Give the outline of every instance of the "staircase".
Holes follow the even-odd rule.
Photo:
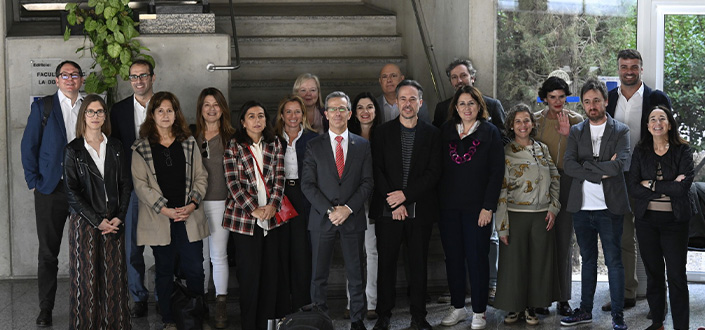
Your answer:
[[[323,99],[330,92],[338,90],[344,91],[352,98],[360,92],[369,91],[376,95],[382,94],[377,79],[380,70],[385,63],[395,63],[404,70],[406,62],[401,52],[401,38],[396,31],[396,16],[392,13],[365,5],[362,1],[338,0],[296,2],[277,0],[235,4],[236,26],[241,56],[241,68],[231,72],[230,107],[234,115],[245,101],[254,99],[263,103],[271,113],[275,113],[278,101],[291,92],[295,79],[299,74],[308,72],[317,75],[321,81],[321,92]],[[211,4],[211,10],[216,13],[216,32],[232,34],[228,4]]]

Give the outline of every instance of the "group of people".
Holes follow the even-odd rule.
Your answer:
[[[437,222],[444,251],[451,308],[440,324],[450,327],[472,316],[471,329],[484,329],[487,304],[507,312],[504,322],[536,325],[555,300],[563,327],[591,322],[597,274],[597,236],[601,240],[609,273],[610,303],[614,329],[626,329],[623,311],[631,302],[625,249],[634,248],[634,223],[648,277],[647,298],[654,329],[662,329],[667,310],[665,271],[668,277],[674,329],[689,328],[688,291],[685,273],[688,221],[696,211],[689,189],[694,177],[692,151],[681,137],[666,95],[643,84],[641,55],[633,49],[618,53],[620,87],[608,92],[604,84],[592,78],[584,83],[579,94],[587,119],[563,106],[571,93],[566,72],[553,72],[538,91],[547,108],[534,114],[527,104],[516,104],[506,115],[500,103],[474,88],[476,72],[469,60],[454,60],[445,71],[456,90],[452,98],[437,104],[432,123],[419,82],[406,79],[397,65],[387,64],[380,72],[381,97],[364,92],[352,99],[340,90],[323,97],[317,76],[303,73],[295,82],[291,93],[280,101],[274,119],[260,101],[243,103],[234,129],[226,99],[217,88],[205,88],[198,96],[195,129],[190,130],[177,97],[169,92],[153,93],[154,65],[146,60],[134,60],[129,75],[134,94],[109,109],[99,95],[80,96],[83,74],[77,63],[65,60],[56,69],[57,94],[34,101],[22,141],[22,158],[27,184],[34,192],[39,245],[39,326],[51,326],[56,287],[57,259],[64,225],[69,215],[71,328],[130,328],[130,319],[146,316],[148,292],[144,282],[143,246],[151,246],[155,259],[155,298],[165,329],[176,329],[171,300],[176,278],[194,295],[205,295],[212,276],[216,300],[213,320],[217,329],[227,327],[228,241],[234,246],[242,329],[266,329],[269,322],[311,304],[327,313],[327,290],[333,246],[339,239],[345,265],[351,330],[365,329],[364,318],[376,319],[374,330],[389,329],[396,298],[397,260],[404,245],[411,329],[433,329],[426,319],[428,249],[433,223]],[[571,239],[574,230],[582,259],[581,307],[571,309]],[[465,309],[466,281],[470,278],[472,314]],[[298,216],[280,214],[283,206],[293,206]]]

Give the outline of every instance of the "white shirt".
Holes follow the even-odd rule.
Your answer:
[[[99,146],[99,150],[96,151],[84,138],[84,146],[88,152],[98,169],[100,173],[103,178],[105,177],[104,170],[105,166],[107,143],[107,137],[102,133],[102,141]],[[106,202],[108,201],[107,192],[106,190]]]
[[[586,180],[583,183],[583,201],[581,210],[602,210],[607,209],[602,182],[596,184]],[[599,156],[602,137],[606,126],[606,122],[599,125],[592,125],[591,123],[589,127],[591,135],[593,154],[593,156]]]
[[[68,143],[76,138],[76,127],[78,112],[81,106],[84,97],[80,94],[80,92],[74,105],[71,105],[71,99],[64,95],[64,93],[59,90],[58,95],[60,105],[66,130],[66,135]]]
[[[389,104],[383,94],[382,98],[383,100],[383,108],[384,122],[387,122],[392,120],[396,118],[399,114],[398,104]]]
[[[642,83],[640,87],[632,96],[628,101],[621,91],[621,85],[618,89],[618,99],[615,108],[615,119],[626,124],[630,129],[630,151],[633,151],[641,136],[641,131],[644,84]],[[627,171],[628,167],[623,170]]]
[[[137,137],[139,137],[139,131],[141,124],[145,121],[146,117],[146,108],[149,106],[148,102],[146,103],[144,107],[140,104],[136,98],[133,94],[134,113],[135,135]]]
[[[267,194],[265,185],[261,175],[259,171],[261,171],[263,166],[262,139],[261,137],[259,142],[255,144],[253,143],[250,147],[253,154],[253,164],[252,164],[255,168],[255,173],[257,185],[257,202],[259,207],[267,205]],[[269,229],[267,221],[257,219],[257,225],[262,228],[265,236],[267,235]],[[259,164],[259,170],[256,169]],[[255,165],[254,161],[258,162]]]
[[[348,143],[349,137],[349,132],[347,128],[346,129],[342,134],[339,135],[343,137],[343,139],[341,142],[342,150],[343,148],[344,161],[347,160]],[[334,159],[335,159],[336,155],[336,148],[338,143],[335,139],[338,135],[334,133],[330,130],[328,130],[328,131],[330,138]]]
[[[284,159],[285,171],[285,179],[298,179],[298,161],[296,151],[296,143],[298,139],[302,136],[303,131],[303,127],[301,124],[298,134],[291,144],[289,146],[290,138],[284,130],[283,135],[287,142],[286,150]]]

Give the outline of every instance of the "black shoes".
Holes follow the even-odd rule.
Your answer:
[[[41,310],[39,315],[36,320],[36,325],[40,327],[48,327],[52,326],[52,312],[49,310],[42,309],[44,310]]]
[[[538,307],[533,309],[536,314],[545,315],[549,315],[550,313],[549,309],[546,307]]]
[[[573,310],[572,309],[568,302],[567,301],[565,302],[559,302],[557,305],[557,311],[559,315],[564,316],[568,316],[572,315]]]
[[[360,320],[351,323],[350,330],[367,330],[362,320]]]
[[[635,307],[636,303],[636,299],[634,298],[625,298],[624,300],[624,304],[623,308],[626,309],[630,308]],[[608,302],[601,307],[602,311],[608,312],[611,311],[611,302]]]
[[[390,328],[390,318],[388,317],[383,316],[379,316],[372,330],[389,330]]]
[[[134,302],[134,303],[130,311],[130,314],[132,318],[138,318],[145,317],[147,314],[148,309],[147,304],[147,302]]]
[[[413,316],[409,328],[415,330],[432,330],[432,326],[427,322],[425,318],[413,318]]]

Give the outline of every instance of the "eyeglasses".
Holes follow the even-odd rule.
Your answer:
[[[152,74],[146,73],[142,73],[144,74],[136,75],[130,75],[128,76],[131,81],[145,80],[147,78],[152,76]]]
[[[64,80],[73,79],[77,79],[81,78],[81,75],[78,73],[65,73],[61,72],[59,76],[60,77]]]
[[[344,112],[348,111],[348,108],[346,107],[341,107],[343,106],[336,108],[327,108],[326,110],[329,112],[336,112],[334,111]]]
[[[104,117],[105,115],[105,111],[103,110],[99,110],[95,111],[91,110],[87,110],[85,113],[87,117],[93,117],[97,115],[99,117]]]
[[[202,157],[209,159],[209,146],[208,142],[204,137],[204,141],[201,146],[201,149],[205,150],[201,153]]]
[[[169,167],[173,165],[172,158],[170,157],[170,153],[169,149],[164,149],[163,152],[162,152],[165,158],[165,165]]]

